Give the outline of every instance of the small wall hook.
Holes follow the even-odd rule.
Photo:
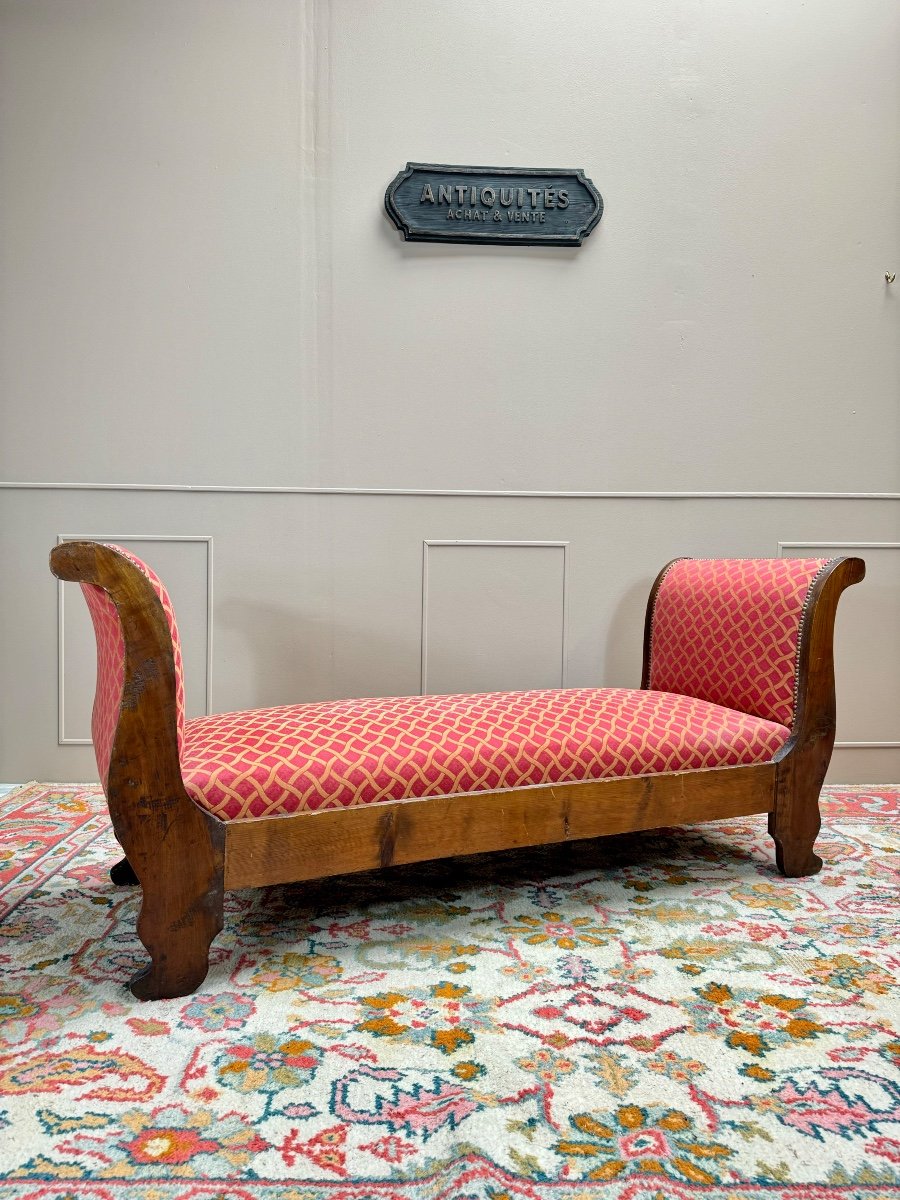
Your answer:
[[[885,280],[888,285],[893,284],[896,278],[896,272],[891,272],[889,273],[885,273]]]

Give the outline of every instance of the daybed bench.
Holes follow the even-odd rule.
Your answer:
[[[812,848],[820,826],[818,797],[833,746],[835,718],[832,642],[836,603],[844,588],[864,578],[863,560],[674,560],[657,577],[647,605],[642,689],[593,689],[347,700],[184,719],[180,643],[168,593],[152,570],[122,548],[94,542],[68,542],[51,551],[51,569],[60,579],[80,582],[93,619],[98,647],[98,674],[92,728],[96,756],[115,831],[127,857],[113,869],[114,882],[140,882],[144,892],[137,930],[152,962],[130,982],[133,993],[144,1000],[187,995],[205,980],[210,944],[223,925],[223,890],[283,883],[455,855],[577,839],[755,813],[767,813],[779,871],[789,876],[811,875],[822,867]]]

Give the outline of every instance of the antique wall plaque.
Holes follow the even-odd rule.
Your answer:
[[[485,167],[408,163],[387,188],[384,203],[388,214],[407,241],[529,245],[579,246],[599,221],[603,211],[603,199],[593,184],[580,169],[551,170],[531,168]]]

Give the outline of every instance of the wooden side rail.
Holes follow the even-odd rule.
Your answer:
[[[360,871],[439,858],[578,840],[772,811],[775,804],[775,766],[766,764],[640,776],[381,803],[356,808],[236,822],[227,828],[225,888],[235,888],[319,878],[324,874]]]

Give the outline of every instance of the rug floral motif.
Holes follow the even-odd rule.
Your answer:
[[[231,893],[209,976],[194,997],[141,1005],[123,985],[145,960],[135,933],[138,891],[112,887],[106,871],[119,855],[96,787],[28,785],[0,802],[0,1200],[564,1200],[825,1200],[900,1197],[900,942],[897,938],[900,788],[831,788],[818,850],[827,865],[815,879],[785,880],[776,875],[763,817],[385,871],[302,885]]]

